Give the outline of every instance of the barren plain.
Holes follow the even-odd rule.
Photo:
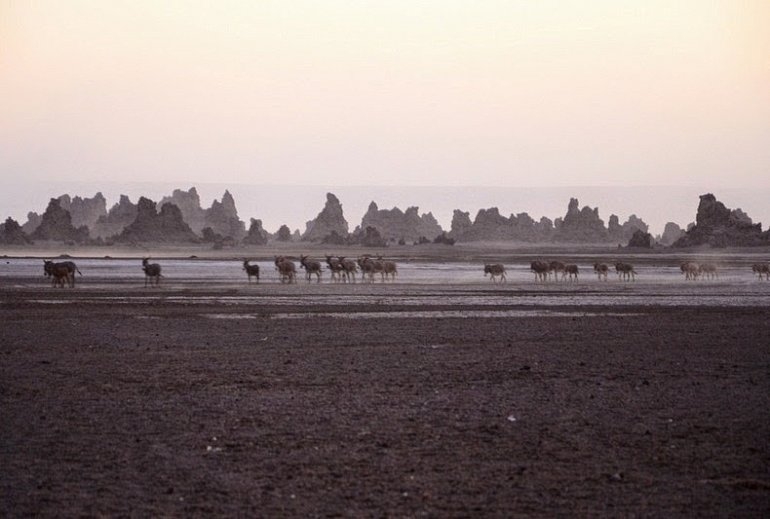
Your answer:
[[[572,253],[584,273],[579,283],[536,283],[527,268],[531,254],[505,256],[509,282],[495,285],[482,276],[479,255],[399,257],[400,276],[392,283],[279,283],[265,255],[262,282],[249,286],[237,260],[225,258],[192,259],[155,257],[165,268],[160,287],[144,288],[138,258],[75,258],[82,272],[74,289],[51,288],[38,258],[5,257],[0,279],[0,515],[6,516],[372,516],[767,516],[770,512],[770,282],[759,282],[749,269],[755,255],[722,256],[720,280],[686,282],[676,270],[678,258],[659,256],[632,257],[640,274],[636,282],[599,281],[587,272],[594,252]]]

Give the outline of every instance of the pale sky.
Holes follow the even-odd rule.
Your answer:
[[[358,184],[417,185],[688,185],[710,190],[733,185],[770,187],[770,1],[618,1],[312,1],[0,0],[0,172],[3,182],[62,180],[179,181],[181,188],[201,182],[335,185]]]

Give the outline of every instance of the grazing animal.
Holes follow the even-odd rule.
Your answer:
[[[700,267],[697,263],[691,262],[684,262],[680,265],[680,269],[685,275],[685,280],[697,280],[700,273]]]
[[[342,266],[343,274],[347,281],[355,283],[356,279],[356,275],[358,271],[357,263],[353,260],[343,257],[339,257],[338,260],[341,266]]]
[[[704,263],[706,264],[701,264],[699,270],[698,274],[706,279],[718,279],[718,273],[716,265],[709,263]]]
[[[770,280],[770,264],[766,263],[760,263],[752,265],[752,272],[758,275],[758,279],[761,281],[763,279],[763,275],[765,276],[765,280]]]
[[[564,271],[565,275],[569,275],[569,281],[572,282],[574,276],[574,281],[577,282],[578,280],[578,274],[579,270],[577,265],[573,264],[566,264]]]
[[[534,272],[536,281],[540,280],[546,282],[550,269],[549,264],[543,261],[537,260],[532,262],[531,263],[531,271]]]
[[[61,283],[62,288],[65,279],[62,278],[62,274],[65,270],[67,274],[66,281],[70,287],[74,288],[75,284],[75,272],[82,275],[75,263],[71,261],[55,262],[48,260],[44,260],[44,275],[52,277],[52,286],[56,286],[57,283]]]
[[[506,282],[506,271],[504,265],[497,263],[499,264],[484,264],[484,278],[488,274],[490,274],[491,280],[496,283],[497,281],[496,279],[499,275],[501,283]]]
[[[344,268],[341,262],[341,258],[336,259],[331,256],[327,255],[326,260],[328,266],[331,273],[331,280],[334,282],[338,282],[343,279],[344,275]]]
[[[635,281],[635,277],[636,273],[632,264],[621,262],[617,262],[615,265],[616,271],[620,280],[621,276],[624,281],[632,280],[630,281]]]
[[[315,260],[310,259],[306,256],[300,254],[300,265],[305,269],[307,282],[310,282],[313,274],[317,275],[317,282],[320,283],[321,277],[321,263]]]
[[[549,269],[553,274],[555,281],[558,281],[558,274],[561,273],[563,280],[566,275],[565,268],[565,264],[559,261],[551,261],[549,264]]]
[[[282,256],[276,256],[275,259],[276,270],[278,270],[280,277],[281,283],[296,283],[296,267],[293,261],[289,260]]]
[[[386,281],[390,278],[391,281],[395,281],[396,276],[397,272],[397,267],[395,262],[387,260],[383,260],[381,256],[378,256],[378,261],[382,262],[384,278]]]
[[[598,278],[600,281],[603,277],[606,282],[607,280],[609,270],[608,266],[606,264],[594,263],[594,270],[596,274],[597,272]]]
[[[260,269],[259,265],[250,265],[248,260],[244,260],[243,265],[243,270],[245,270],[248,278],[248,282],[251,283],[251,278],[256,276],[257,283],[259,283],[260,277]]]
[[[153,284],[152,281],[155,280],[155,286],[159,285],[161,274],[161,267],[158,263],[149,264],[149,258],[143,258],[142,263],[142,267],[145,274],[145,288],[147,285],[149,280],[151,286]]]

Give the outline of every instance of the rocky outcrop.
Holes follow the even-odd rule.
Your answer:
[[[335,231],[332,231],[330,234],[323,238],[321,242],[322,244],[333,245],[348,245],[351,237],[344,237],[340,235]]]
[[[280,242],[287,242],[292,241],[293,237],[290,228],[283,223],[275,234],[275,239]]]
[[[243,239],[242,242],[247,245],[256,245],[260,246],[268,244],[268,233],[263,228],[262,220],[251,218],[249,230]]]
[[[10,217],[8,217],[4,223],[0,224],[0,244],[9,245],[28,245],[32,243],[32,240],[26,235],[17,221]]]
[[[527,212],[523,212],[516,215],[511,215],[509,219],[515,241],[535,242],[549,242],[553,237],[554,229],[553,222],[549,219],[543,216],[539,221],[535,221]]]
[[[460,241],[506,241],[514,239],[509,219],[501,215],[497,206],[492,208],[479,210],[470,229],[461,235],[455,237]]]
[[[227,189],[223,195],[221,201],[214,200],[211,207],[207,209],[201,208],[200,197],[195,187],[191,187],[188,191],[177,189],[173,191],[171,196],[164,197],[159,203],[159,207],[169,203],[176,205],[180,209],[184,220],[195,233],[201,234],[203,229],[209,227],[215,234],[239,240],[246,236],[245,223],[239,218],[234,199]]]
[[[100,217],[95,223],[91,233],[94,237],[107,238],[120,234],[123,230],[135,220],[138,212],[138,208],[137,204],[132,203],[126,195],[121,195],[119,202],[112,206],[112,207],[106,215]]]
[[[434,238],[433,242],[434,244],[449,245],[454,245],[456,241],[454,238],[449,237],[446,232],[442,232],[442,233]]]
[[[628,243],[628,248],[652,248],[653,244],[653,239],[651,234],[641,230],[636,230],[632,235]]]
[[[246,234],[244,222],[240,220],[238,214],[233,197],[226,189],[221,202],[214,200],[211,207],[205,211],[205,215],[204,219],[206,227],[210,227],[214,232],[220,234],[225,237],[230,237],[237,240],[241,240]]]
[[[650,227],[641,219],[634,214],[631,215],[626,222],[621,225],[617,215],[612,214],[609,219],[607,227],[610,242],[624,243],[630,240],[636,230],[640,230],[647,233]]]
[[[549,241],[553,234],[553,224],[550,219],[543,217],[538,222],[525,212],[507,217],[502,216],[496,206],[491,208],[479,210],[474,221],[470,223],[467,212],[455,210],[453,217],[450,236],[458,241],[464,242],[475,241],[511,241],[542,242]]]
[[[107,215],[106,200],[101,192],[97,192],[92,198],[82,198],[78,196],[71,198],[67,193],[59,197],[61,207],[69,212],[72,218],[72,222],[73,226],[78,227],[85,225],[92,230],[99,218]]]
[[[315,219],[306,223],[306,230],[301,239],[304,241],[313,241],[320,242],[327,236],[334,232],[341,236],[348,237],[348,224],[344,217],[342,206],[337,197],[331,193],[327,193],[327,200],[325,206]]]
[[[86,243],[89,239],[89,230],[85,225],[77,228],[73,226],[71,216],[68,211],[61,207],[59,199],[53,198],[50,201],[46,210],[42,217],[40,225],[35,230],[30,237],[32,240],[44,240],[61,241],[79,243]]]
[[[27,222],[22,225],[22,230],[29,236],[35,231],[42,221],[42,216],[35,212],[31,211],[27,215]]]
[[[378,230],[382,238],[389,241],[408,240],[413,240],[423,237],[434,237],[444,232],[431,212],[420,215],[418,207],[409,207],[405,212],[396,207],[390,210],[384,209],[380,210],[373,200],[362,219],[361,228],[373,227]]]
[[[662,234],[657,241],[662,245],[669,246],[685,235],[685,232],[680,226],[673,222],[668,222],[665,226]]]
[[[468,212],[464,212],[458,209],[454,209],[450,229],[450,235],[457,238],[466,234],[471,229],[473,224],[471,220]]]
[[[546,217],[542,217],[535,225],[535,230],[540,241],[546,242],[547,241],[552,241],[555,230],[554,222]]]
[[[744,246],[755,246],[770,245],[770,231],[762,233],[761,224],[753,224],[752,220],[740,209],[731,210],[709,193],[701,196],[697,211],[695,225],[689,229],[684,236],[674,242],[673,247],[686,247],[707,245],[713,247]]]
[[[181,210],[174,203],[166,203],[161,206],[160,212],[158,212],[156,202],[142,196],[138,203],[136,219],[115,237],[115,241],[123,243],[195,243],[200,240],[184,220]]]
[[[607,242],[609,238],[609,234],[603,222],[599,216],[598,208],[592,208],[585,206],[579,210],[579,203],[577,199],[571,198],[569,203],[567,212],[564,218],[555,220],[555,227],[554,240],[559,242],[578,243],[600,243]]]
[[[355,231],[347,241],[350,244],[356,244],[368,247],[386,247],[388,243],[381,235],[375,227],[370,226],[363,228],[357,227]]]
[[[195,187],[191,187],[188,191],[177,189],[173,190],[172,195],[163,197],[158,204],[159,210],[166,204],[174,204],[180,210],[184,220],[194,232],[200,233],[207,224],[205,219],[206,215],[206,211],[200,206],[200,197]]]

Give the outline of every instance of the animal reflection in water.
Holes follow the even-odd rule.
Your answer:
[[[710,263],[700,264],[699,275],[706,279],[718,279],[718,271],[716,265]]]
[[[593,268],[594,266],[594,271],[597,275],[599,280],[602,280],[607,281],[608,277],[609,269],[607,265],[602,263],[594,263]]]
[[[161,274],[161,266],[156,263],[149,263],[149,258],[144,258],[142,261],[142,267],[145,274],[145,287],[147,287],[149,280],[149,284],[152,285],[154,279],[154,283],[157,287],[159,285]]]
[[[752,272],[757,275],[760,282],[763,278],[766,280],[770,280],[770,264],[766,263],[759,263],[752,265]]]
[[[497,282],[496,278],[500,276],[500,283],[506,282],[506,272],[505,268],[502,264],[496,263],[498,264],[485,264],[484,269],[484,276],[490,275],[492,281],[496,283]]]
[[[685,276],[685,280],[697,280],[700,273],[700,267],[698,263],[687,261],[689,262],[683,262],[680,266],[680,270]]]
[[[57,262],[46,260],[44,260],[44,275],[52,278],[52,286],[64,287],[66,282],[71,288],[75,288],[75,273],[82,275],[75,263],[71,261]]]

